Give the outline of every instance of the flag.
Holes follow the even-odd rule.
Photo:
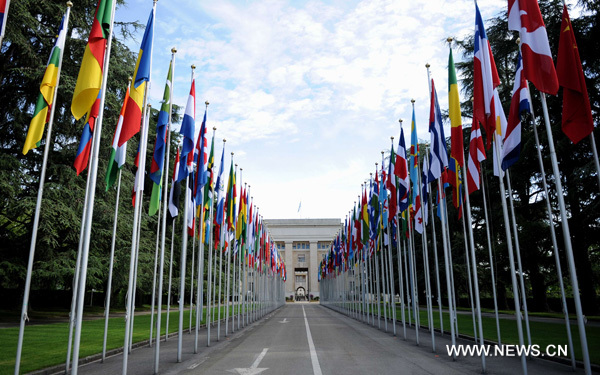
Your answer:
[[[226,206],[227,228],[228,230],[232,230],[234,225],[235,209],[236,189],[236,185],[235,178],[236,178],[233,166],[233,159],[231,163],[228,183],[226,195]]]
[[[193,158],[195,126],[195,80],[192,80],[190,91],[181,127],[179,133],[183,135],[183,145],[181,154],[180,169],[178,179],[180,181],[187,177],[191,169]]]
[[[508,0],[508,28],[519,32],[521,45],[521,51],[523,59],[523,69],[525,78],[534,84],[539,91],[552,95],[556,95],[559,87],[558,78],[554,66],[547,36],[545,25],[543,21],[537,0]]]
[[[557,72],[559,83],[563,88],[563,102],[562,129],[565,134],[575,144],[585,137],[593,132],[594,127],[590,104],[583,71],[572,26],[569,17],[566,6],[564,4],[562,17],[561,30],[557,59]]]
[[[89,36],[88,43],[85,49],[82,60],[72,99],[71,110],[74,117],[78,120],[84,115],[89,112],[100,92],[102,81],[106,46],[112,21],[112,13],[114,6],[115,0],[98,0],[96,11]]]
[[[212,137],[210,154],[208,158],[207,165],[207,173],[208,179],[204,187],[204,196],[203,200],[204,208],[204,228],[203,234],[205,237],[205,244],[208,244],[209,232],[211,226],[209,221],[210,213],[210,208],[212,204],[214,197],[214,190],[213,186],[214,180],[214,144],[215,134],[213,131],[213,137]]]
[[[206,109],[205,112],[199,135],[196,144],[196,150],[198,151],[197,162],[197,171],[195,179],[194,191],[196,204],[200,204],[203,196],[202,189],[206,184],[208,180],[207,168],[208,158],[208,152],[206,134]]]
[[[140,126],[142,119],[142,108],[144,104],[144,98],[147,84],[150,80],[150,70],[152,58],[152,54],[154,23],[154,8],[150,13],[146,28],[143,37],[134,72],[132,86],[124,118],[123,127],[120,135],[119,146],[126,142],[137,133],[140,131]]]
[[[398,193],[397,184],[398,186],[397,177],[395,173],[396,165],[398,158],[395,153],[393,147],[393,142],[392,142],[390,154],[390,162],[388,166],[388,174],[386,182],[387,188],[390,192],[389,197],[389,202],[388,206],[389,212],[389,221],[392,221],[395,217],[397,213],[398,209],[398,198],[397,200]],[[406,171],[406,162],[404,159],[404,167]]]
[[[186,184],[186,197],[187,201],[186,204],[187,209],[186,210],[187,218],[186,218],[188,233],[189,236],[193,236],[195,229],[195,208],[194,197],[192,192],[194,181],[191,177]],[[193,172],[192,175],[193,178]]]
[[[408,208],[408,195],[410,187],[406,154],[405,138],[402,127],[399,140],[398,151],[396,155],[394,170],[394,174],[398,177],[398,199],[399,211],[402,212]],[[414,109],[413,111],[413,124],[414,122]]]
[[[214,230],[215,248],[218,248],[219,243],[220,239],[220,229],[223,223],[224,207],[224,185],[223,181],[224,163],[224,146],[223,148],[219,171],[215,185],[215,189],[217,189],[217,207],[216,212],[213,216],[214,224]]]
[[[527,82],[523,74],[521,54],[519,52],[518,56],[514,83],[511,104],[503,146],[502,163],[502,169],[506,170],[518,160],[521,147],[521,113],[530,111],[530,100]]]
[[[68,25],[65,24],[66,15],[64,15],[61,22],[57,38],[54,46],[52,49],[40,87],[40,92],[36,104],[33,117],[31,121],[23,149],[23,154],[26,155],[29,150],[38,147],[42,138],[45,126],[48,120],[50,110],[53,103],[61,62],[61,54],[64,49]],[[0,9],[4,9],[2,4],[0,1]]]
[[[371,240],[376,239],[378,234],[379,208],[379,190],[378,173],[376,170],[375,176],[375,180],[370,182],[371,190],[368,204],[369,224],[369,236]]]
[[[3,39],[5,32],[6,23],[10,1],[11,0],[0,0],[0,41]]]
[[[101,93],[99,92],[97,98],[89,112],[86,123],[83,130],[74,163],[74,166],[78,175],[87,167],[91,149],[93,134],[96,120],[99,114],[100,104],[100,97]]]
[[[128,87],[123,102],[118,121],[112,141],[112,147],[105,179],[106,183],[106,192],[113,185],[116,179],[118,170],[124,165],[126,158],[126,151],[127,143],[125,143],[119,147],[118,143],[122,127],[124,114],[129,95],[129,85]]]
[[[417,192],[418,188],[418,173],[417,175],[418,157],[419,152],[418,145],[418,141],[416,127],[415,113],[413,104],[412,118],[411,125],[411,145],[408,164],[408,170],[410,178],[413,187]],[[411,202],[408,203],[414,205],[416,204],[415,198],[417,194],[413,194]],[[412,192],[409,188],[408,190]]]
[[[169,196],[168,210],[169,214],[168,218],[171,222],[179,213],[180,193],[181,195],[180,183],[177,179],[177,175],[179,171],[180,156],[179,155],[179,150],[178,148],[174,164],[170,195]]]
[[[431,81],[431,95],[430,118],[429,130],[431,138],[431,148],[429,164],[428,179],[433,180],[441,177],[443,168],[448,166],[448,158],[442,121],[441,113],[433,79]]]
[[[448,172],[448,177],[451,184],[454,188],[453,193],[453,204],[458,209],[462,201],[461,196],[461,170],[464,164],[464,154],[463,137],[459,94],[455,68],[453,59],[452,50],[450,49],[448,66],[449,98],[449,116],[451,124],[451,148]],[[460,219],[461,216],[461,210],[458,210]]]
[[[473,117],[473,123],[471,129],[471,134],[469,146],[468,165],[467,173],[468,193],[470,194],[479,189],[480,183],[480,162],[486,159],[485,150],[481,133],[478,122]]]
[[[149,207],[149,211],[148,212],[149,216],[154,216],[159,209],[160,205],[161,194],[162,186],[162,181],[160,181],[159,185],[154,182],[152,182],[152,188]]]
[[[476,2],[475,32],[474,43],[474,71],[473,94],[473,112],[474,116],[484,128],[486,132],[487,146],[489,147],[491,143],[492,137],[496,129],[497,118],[496,113],[496,101],[494,97],[500,82],[490,44],[487,38],[482,18]]]
[[[455,68],[453,58],[452,51],[450,48],[448,68],[449,94],[449,116],[451,124],[451,155],[457,162],[461,168],[464,164],[464,154],[463,139],[460,104],[459,93]]]
[[[171,61],[168,72],[161,108],[158,116],[156,128],[156,138],[150,170],[150,178],[155,184],[159,184],[162,180],[162,171],[164,163],[167,138],[167,129],[169,121],[169,115],[171,100],[172,78],[172,61]]]
[[[422,209],[423,211],[422,216],[425,227],[428,223],[428,204],[429,196],[428,183],[429,183],[428,179],[428,175],[427,164],[423,162],[423,167],[421,179],[422,187],[421,194],[423,205]]]

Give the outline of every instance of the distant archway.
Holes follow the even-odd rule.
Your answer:
[[[306,300],[306,289],[303,287],[301,286],[297,288],[295,294],[295,299],[298,300]]]

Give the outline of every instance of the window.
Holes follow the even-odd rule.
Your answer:
[[[317,249],[322,250],[326,250],[330,248],[329,243],[323,242],[318,242],[317,245]]]
[[[306,278],[305,275],[296,275],[296,283],[304,283]]]
[[[308,242],[294,242],[292,246],[293,249],[296,250],[306,250],[310,249],[310,246]]]
[[[277,242],[276,244],[279,250],[284,250],[285,248],[285,243],[283,242]]]
[[[305,254],[299,254],[298,257],[298,262],[300,263],[304,263],[306,261],[305,256]]]

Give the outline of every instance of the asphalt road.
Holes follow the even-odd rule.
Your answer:
[[[403,340],[401,325],[397,326],[398,338],[389,332],[381,330],[314,303],[292,303],[284,306],[261,320],[214,343],[210,348],[206,347],[206,331],[202,330],[199,354],[193,354],[193,335],[185,334],[183,362],[176,364],[175,337],[161,344],[161,374],[275,374],[279,375],[364,374],[481,374],[481,359],[477,357],[459,357],[455,362],[446,353],[445,345],[450,343],[448,336],[436,336],[436,353],[432,352],[430,332],[420,330],[420,345],[416,345],[414,329],[409,327],[407,340]],[[147,347],[134,350],[130,356],[129,374],[152,374],[153,349]],[[488,357],[486,361],[488,374],[522,374],[520,358]],[[573,374],[570,367],[553,362],[536,359],[527,361],[529,374]],[[93,363],[80,368],[80,374],[112,374],[121,372],[122,355],[115,355],[103,364]],[[464,344],[472,344],[467,341],[458,341]]]

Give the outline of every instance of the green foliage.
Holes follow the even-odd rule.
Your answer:
[[[29,253],[45,140],[45,133],[41,146],[24,156],[21,152],[39,91],[39,87],[60,21],[66,8],[63,0],[22,0],[12,3],[0,58],[0,208],[0,288],[14,288],[23,289]],[[33,269],[32,289],[67,290],[71,289],[79,243],[88,169],[77,177],[73,165],[85,119],[74,121],[70,110],[72,96],[96,6],[96,0],[76,1],[72,8],[55,106],[56,110],[46,174]],[[137,52],[130,51],[124,43],[140,25],[136,23],[116,23],[112,44],[102,131],[86,287],[104,291],[107,280],[116,196],[116,186],[106,191],[104,182],[113,134],[129,78],[133,73]],[[129,142],[127,162],[123,169],[116,243],[113,295],[123,296],[122,289],[127,287],[131,246],[133,209],[130,198],[136,169],[132,164],[137,148],[138,136]],[[153,265],[156,237],[157,217],[148,217],[147,209],[151,188],[147,188],[142,216],[138,273],[138,288],[141,295],[151,292]],[[149,169],[155,137],[155,125],[158,112],[153,109],[150,126],[147,165]],[[174,106],[175,120],[181,108]],[[171,162],[177,149],[172,146]],[[120,298],[114,303],[123,304],[125,299]],[[126,2],[118,0],[118,7]]]
[[[589,140],[585,139],[575,146],[561,132],[562,100],[560,92],[558,97],[548,97],[549,112],[569,217],[569,223],[582,300],[586,314],[598,313],[599,274],[597,264],[590,260],[598,259],[600,228],[598,183]],[[519,161],[510,168],[510,173],[521,252],[528,296],[533,298],[534,309],[547,311],[546,297],[549,291],[556,290],[558,283],[539,165],[533,131],[532,118],[522,124],[522,147]],[[596,123],[600,115],[600,50],[598,44],[600,14],[596,2],[581,1],[586,11],[572,22],[578,43],[594,118]],[[499,91],[506,115],[509,110],[517,54],[516,33],[508,30],[506,16],[505,12],[485,22],[486,30],[495,59],[501,81]],[[499,284],[501,300],[507,293],[507,288],[512,293],[502,211],[498,197],[498,179],[492,175],[491,148],[488,152],[488,160],[483,163],[483,178],[487,189],[492,235],[492,244],[495,254],[495,269]],[[555,229],[557,234],[563,275],[566,285],[570,284],[567,264],[564,252],[563,240],[555,186],[550,161],[539,93],[530,85],[542,151],[543,160],[550,191]],[[480,288],[484,294],[491,295],[491,289],[488,260],[481,191],[471,194],[476,241],[480,244],[477,254],[479,269]],[[456,65],[462,79],[460,83],[466,102],[461,104],[464,116],[472,116],[473,64],[473,34],[457,41],[465,61]],[[563,2],[555,0],[540,0],[540,6],[547,28],[551,50],[557,53]],[[452,207],[449,212],[453,242],[462,236],[462,225],[451,219],[458,214]],[[458,240],[454,248],[458,255],[455,263],[464,264],[461,247],[462,240]],[[468,150],[469,129],[465,129],[465,145]],[[458,284],[465,294],[464,281],[459,279]]]

